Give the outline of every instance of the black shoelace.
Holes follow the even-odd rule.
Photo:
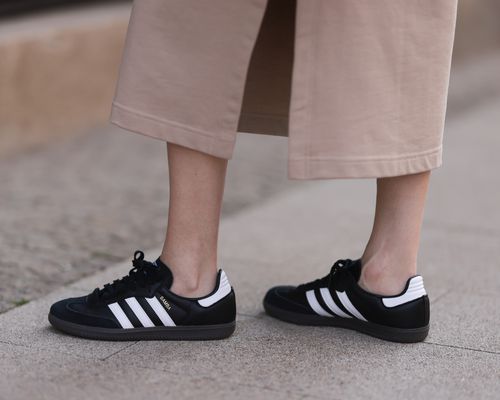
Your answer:
[[[134,257],[132,261],[133,268],[129,272],[129,274],[110,283],[105,284],[102,289],[96,288],[89,297],[91,301],[97,301],[114,297],[130,289],[133,289],[138,287],[142,287],[158,278],[158,273],[155,273],[157,266],[151,262],[144,260],[144,253],[138,249],[134,254]]]
[[[345,272],[354,261],[350,259],[340,259],[335,262],[332,266],[330,271],[327,275],[323,277],[310,282],[305,283],[297,286],[297,290],[305,291],[311,289],[313,289],[319,286],[329,286],[331,281],[340,273]]]

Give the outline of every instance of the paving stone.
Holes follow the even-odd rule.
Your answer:
[[[470,232],[447,231],[446,228],[441,229],[435,228],[426,228],[423,234],[419,260],[420,272],[424,278],[426,285],[438,286],[446,290],[473,291],[496,293],[500,290],[500,281],[498,277],[500,253],[500,243],[496,238]]]
[[[326,327],[301,327],[264,317],[260,318],[249,318],[240,322],[234,336],[222,342],[164,343],[140,342],[111,357],[108,361],[119,364],[127,363],[137,366],[149,366],[166,372],[181,371],[188,375],[202,377],[216,377],[224,374],[229,382],[244,381],[252,385],[259,385],[279,390],[291,390],[295,393],[323,398],[398,398],[412,392],[412,398],[439,398],[434,394],[439,393],[440,398],[468,398],[472,397],[494,398],[499,387],[498,356],[486,353],[431,345],[425,343],[410,345],[389,343],[346,330]]]
[[[91,360],[69,355],[64,355],[41,349],[35,350],[0,344],[0,386],[3,394],[8,394],[8,398],[14,400],[24,400],[29,398],[44,399],[66,399],[85,400],[91,398],[117,400],[142,398],[146,399],[232,399],[236,398],[247,399],[271,398],[276,399],[295,399],[310,398],[285,390],[279,392],[271,388],[249,384],[244,381],[235,383],[226,379],[222,374],[216,377],[199,377],[187,374],[182,371],[165,371],[148,367],[136,367],[127,362],[120,363]]]
[[[500,135],[498,135],[498,126],[500,126],[500,98],[496,97],[472,111],[455,116],[447,122],[444,137],[443,166],[434,171],[432,176],[426,212],[426,223],[431,226],[439,226],[446,225],[451,229],[462,232],[479,232],[485,235],[495,236],[500,244],[500,213],[497,208],[500,203],[500,189],[498,172],[500,168],[500,159],[497,152],[500,147]]]
[[[5,384],[2,388],[17,387],[12,398],[21,398],[41,390],[44,398],[61,398],[72,392],[75,398],[83,398],[85,393],[100,396],[110,394],[111,398],[162,395],[161,387],[168,387],[170,391],[188,398],[199,396],[204,387],[210,387],[209,398],[229,397],[238,393],[242,399],[262,395],[279,398],[291,393],[290,398],[303,398],[307,395],[322,398],[401,396],[410,389],[416,398],[423,398],[438,392],[442,398],[464,398],[481,394],[481,398],[494,398],[498,385],[499,356],[475,351],[426,344],[406,345],[388,343],[347,330],[332,328],[308,328],[280,322],[267,317],[255,318],[239,317],[235,335],[227,340],[214,342],[128,342],[121,343],[100,342],[69,337],[48,329],[41,312],[52,299],[75,294],[73,289],[53,294],[45,299],[6,313],[0,319],[1,327],[10,326],[10,336],[5,336],[5,330],[0,331],[1,350],[0,374]],[[30,378],[30,385],[19,385],[20,379],[26,383],[24,376]],[[103,366],[98,363],[104,357],[109,365]],[[363,386],[358,384],[360,375],[364,380]],[[450,324],[442,324],[449,332]]]
[[[432,309],[432,328],[427,341],[434,343],[494,352],[498,355],[500,363],[500,299],[497,292],[488,292],[472,289],[456,289],[445,295]]]
[[[84,291],[71,288],[62,288],[43,298],[0,315],[0,342],[20,346],[35,352],[40,350],[93,359],[103,359],[128,346],[132,342],[116,342],[94,341],[71,337],[57,331],[51,327],[48,321],[48,313],[51,304],[59,299],[84,295]]]
[[[221,227],[220,236],[221,256],[231,251],[241,257],[250,257],[255,260],[271,263],[291,259],[306,247],[314,246],[325,251],[325,246],[330,247],[331,258],[352,257],[358,256],[369,235],[372,221],[374,200],[373,182],[365,181],[319,181],[308,183],[307,187],[287,192],[286,196],[277,195],[271,201],[246,211],[244,215],[237,215]],[[345,243],[353,243],[346,248]],[[350,196],[345,196],[346,191]]]

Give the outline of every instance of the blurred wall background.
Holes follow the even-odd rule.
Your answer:
[[[456,35],[455,40],[454,53],[453,57],[455,63],[474,60],[475,57],[479,57],[485,54],[500,50],[500,1],[496,0],[459,0]]]
[[[18,3],[6,2],[0,9],[3,13],[0,22],[0,157],[49,142],[62,136],[83,132],[96,125],[106,122],[114,87],[130,10],[130,2],[84,1],[71,2],[72,7],[63,6],[61,0],[23,0]]]
[[[72,135],[88,131],[97,125],[106,123],[114,90],[131,5],[130,1],[78,0],[7,0],[0,3],[0,158],[47,143],[62,136]],[[500,52],[500,0],[460,0],[453,63],[454,68],[463,63],[473,63],[480,59]],[[480,96],[482,91],[492,90],[489,84],[479,83],[473,98]],[[460,97],[469,97],[465,91]]]

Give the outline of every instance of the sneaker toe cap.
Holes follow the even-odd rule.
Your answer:
[[[304,296],[302,293],[298,293],[295,286],[277,286],[268,290],[264,298],[264,305],[282,309],[294,312],[309,313],[308,309],[304,302]]]
[[[110,311],[105,308],[107,307],[90,307],[87,303],[87,296],[63,299],[57,302],[52,305],[49,312],[52,316],[64,321],[82,325],[107,328],[119,328],[118,324],[114,320]]]

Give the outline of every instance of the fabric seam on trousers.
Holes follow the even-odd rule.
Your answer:
[[[315,72],[313,68],[313,60],[316,59],[318,40],[317,24],[313,24],[313,21],[318,21],[319,13],[319,6],[320,2],[314,2],[313,18],[309,20],[310,37],[311,43],[308,60],[308,83],[307,94],[309,99],[308,128],[309,130],[312,126],[314,105],[315,103],[315,96],[312,96],[312,91],[315,86],[316,81],[315,76]],[[310,164],[307,160],[311,159],[312,138],[309,133],[306,145],[306,174],[310,174]]]
[[[312,179],[358,179],[379,178],[399,176],[427,171],[440,167],[442,164],[442,151],[438,151],[427,155],[399,160],[379,160],[368,163],[352,161],[344,161],[324,159],[325,160],[290,160],[290,172],[289,179],[297,180]],[[312,164],[311,172],[305,175],[303,165],[306,161]]]
[[[423,151],[423,152],[400,155],[392,157],[382,156],[384,157],[368,157],[360,158],[352,157],[354,158],[344,157],[296,157],[290,159],[293,161],[302,161],[308,159],[312,161],[327,161],[329,160],[343,162],[361,162],[384,161],[390,161],[407,160],[421,157],[435,154],[441,152],[444,146],[440,146],[430,150]]]

